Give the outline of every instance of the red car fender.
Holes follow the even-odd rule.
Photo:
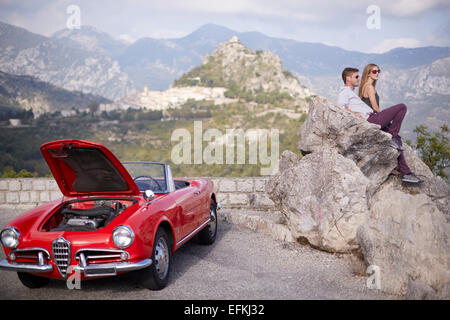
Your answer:
[[[135,240],[132,246],[129,248],[130,254],[136,257],[149,258],[152,252],[157,230],[161,227],[165,230],[171,241],[172,252],[174,252],[177,235],[177,226],[180,222],[178,214],[178,209],[176,205],[166,208],[157,203],[150,204],[141,208],[126,219],[126,224],[131,227],[135,234]],[[169,196],[165,201],[174,201]]]
[[[52,214],[62,201],[59,199],[41,205],[36,207],[17,217],[11,221],[9,223],[7,226],[14,226],[19,230],[22,235],[28,235],[30,231],[38,225],[42,223],[46,218]]]
[[[152,246],[154,242],[156,235],[158,229],[161,228],[165,231],[168,236],[170,241],[171,241],[170,245],[172,254],[175,251],[176,247],[175,245],[177,241],[177,239],[174,227],[172,223],[167,217],[164,216],[163,215],[155,225],[157,226],[154,230],[153,237],[153,241]]]

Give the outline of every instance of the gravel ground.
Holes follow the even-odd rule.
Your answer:
[[[85,281],[81,283],[81,290],[68,290],[65,281],[53,280],[44,288],[30,290],[22,285],[14,272],[0,271],[0,299],[152,299],[257,299],[272,299],[276,300],[293,299],[398,299],[402,297],[388,295],[366,288],[366,278],[352,275],[350,257],[346,255],[335,255],[315,250],[307,246],[273,240],[269,236],[223,222],[220,222],[216,243],[210,246],[203,246],[196,243],[195,239],[188,242],[173,255],[172,271],[169,285],[161,291],[150,291],[139,286],[135,272],[116,277]],[[18,213],[0,209],[0,226],[4,225]],[[2,249],[0,259],[6,257]]]

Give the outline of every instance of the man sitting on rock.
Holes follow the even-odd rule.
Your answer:
[[[399,133],[403,119],[407,110],[406,105],[400,104],[383,110],[377,113],[374,113],[373,109],[363,102],[358,95],[354,93],[354,88],[359,85],[359,70],[355,68],[348,68],[343,69],[342,76],[345,86],[340,91],[337,104],[341,106],[346,110],[358,117],[372,123],[380,125],[382,130],[392,134],[392,146],[398,149],[400,152],[398,159],[398,164],[399,170],[402,175],[402,181],[412,183],[424,182],[412,173],[405,160],[402,143]]]

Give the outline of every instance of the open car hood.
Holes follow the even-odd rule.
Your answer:
[[[66,196],[97,195],[97,194],[124,195],[139,195],[139,189],[128,172],[114,154],[103,145],[87,141],[79,140],[65,139],[46,143],[41,146],[41,151],[62,193]]]

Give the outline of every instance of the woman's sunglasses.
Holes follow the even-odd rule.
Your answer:
[[[381,73],[381,70],[379,69],[377,70],[372,70],[370,71],[374,74]]]

